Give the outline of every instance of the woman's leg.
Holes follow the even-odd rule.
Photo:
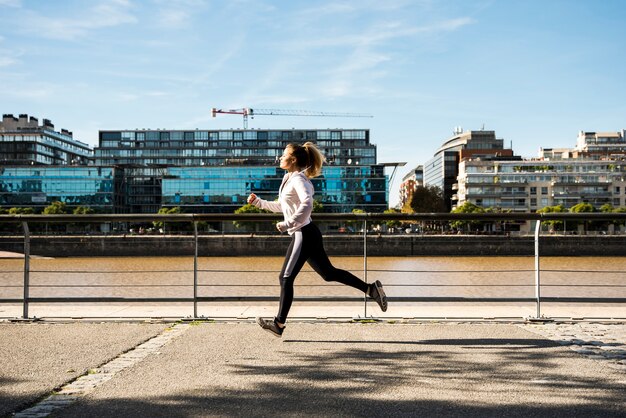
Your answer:
[[[282,324],[286,322],[289,311],[293,301],[294,292],[293,289],[295,279],[307,258],[303,246],[303,235],[301,231],[296,231],[292,236],[292,240],[286,254],[279,278],[281,289],[278,315],[276,316],[276,320]]]
[[[307,252],[309,255],[308,262],[315,271],[326,281],[335,281],[352,287],[358,289],[364,293],[368,293],[369,285],[362,280],[346,270],[335,268],[330,261],[324,249],[322,236],[317,226],[311,223],[301,229],[304,230]]]

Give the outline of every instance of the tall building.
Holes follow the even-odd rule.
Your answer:
[[[353,209],[362,209],[369,212],[381,212],[387,208],[388,197],[387,193],[388,185],[383,166],[376,163],[376,146],[370,143],[370,131],[361,129],[312,130],[286,130],[221,130],[217,131],[199,130],[186,131],[176,130],[108,130],[99,132],[99,146],[95,150],[96,165],[114,166],[122,171],[119,188],[125,200],[121,206],[121,211],[136,213],[155,213],[162,207],[179,207],[186,212],[218,212],[231,213],[246,202],[247,197],[251,191],[266,199],[275,200],[284,172],[278,165],[278,159],[288,143],[315,142],[328,159],[321,176],[313,180],[317,199],[327,212],[349,212]]]
[[[423,185],[423,165],[418,165],[404,176],[401,183],[399,187],[400,199],[400,206],[401,208],[410,201],[416,188]]]
[[[502,158],[514,158],[512,149],[503,149],[503,139],[497,139],[494,131],[470,131],[464,132],[460,129],[456,129],[454,136],[446,140],[429,161],[424,164],[424,186],[438,186],[443,192],[443,197],[448,209],[452,208],[453,185],[457,183],[457,177],[459,173],[459,162],[464,158],[492,155],[496,155]]]
[[[63,129],[59,132],[54,130],[54,126],[49,119],[43,119],[41,126],[36,118],[30,117],[26,114],[20,114],[18,119],[11,114],[4,114],[0,126],[0,165],[87,165],[93,163],[93,152],[88,145],[74,139],[71,131]]]
[[[462,160],[459,165],[457,192],[454,197],[458,206],[468,201],[483,207],[497,207],[519,212],[533,212],[546,206],[563,205],[566,209],[583,202],[589,203],[598,208],[608,203],[614,207],[625,207],[626,167],[626,149],[624,139],[624,131],[612,133],[581,133],[578,138],[577,146],[573,149],[541,149],[539,158],[516,161],[506,161],[495,158],[467,158]]]

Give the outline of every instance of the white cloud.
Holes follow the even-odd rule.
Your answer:
[[[157,14],[158,18],[157,22],[161,26],[169,28],[181,28],[185,26],[187,22],[195,17],[207,7],[208,3],[201,0],[154,0],[158,8]]]
[[[472,18],[465,17],[463,18],[450,19],[423,26],[405,26],[399,23],[393,22],[377,25],[363,33],[340,36],[320,37],[305,40],[299,39],[288,43],[288,48],[321,48],[347,46],[363,46],[378,45],[384,42],[400,38],[411,37],[420,34],[433,34],[441,32],[450,32],[475,22]]]
[[[122,92],[118,94],[119,99],[126,102],[135,101],[147,98],[155,98],[167,96],[170,94],[162,91],[146,91],[148,92],[136,93]]]
[[[0,6],[2,6],[18,8],[22,7],[22,1],[20,0],[0,0]]]
[[[14,59],[10,57],[6,57],[0,56],[0,67],[6,67],[17,63],[18,62]]]
[[[128,93],[119,93],[119,97],[121,101],[134,101],[140,98],[140,96],[136,94]]]
[[[135,23],[138,21],[130,12],[132,6],[130,2],[126,0],[109,0],[102,1],[89,10],[72,16],[60,18],[41,15],[32,11],[26,13],[22,22],[27,31],[41,34],[44,37],[53,39],[72,40],[85,36],[90,31],[103,28]]]

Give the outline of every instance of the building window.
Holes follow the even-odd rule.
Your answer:
[[[541,187],[541,194],[543,195],[547,195],[548,193],[548,187]]]
[[[621,206],[620,202],[620,198],[613,198],[613,206],[614,206],[618,207]]]
[[[620,194],[620,186],[616,186],[614,189],[614,194]]]
[[[537,194],[537,187],[530,187],[530,194]]]
[[[541,206],[544,207],[548,206],[548,198],[542,198],[541,201]]]
[[[532,207],[536,207],[537,205],[537,198],[531,198],[530,200],[530,204]]]

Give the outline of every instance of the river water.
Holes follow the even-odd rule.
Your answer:
[[[193,297],[193,257],[120,257],[115,258],[35,258],[31,260],[30,297]],[[369,257],[367,261],[367,281],[381,280],[389,296],[509,297],[534,297],[534,257]],[[626,258],[592,257],[542,257],[541,262],[542,297],[615,297],[626,298]],[[282,257],[201,257],[199,261],[199,296],[276,296],[278,292],[278,275],[283,261]],[[358,292],[341,285],[326,283],[306,265],[296,282],[296,296],[357,296]],[[18,298],[22,297],[23,259],[0,259],[0,298]],[[364,278],[364,260],[360,257],[331,257],[336,267],[350,270],[360,278]]]

